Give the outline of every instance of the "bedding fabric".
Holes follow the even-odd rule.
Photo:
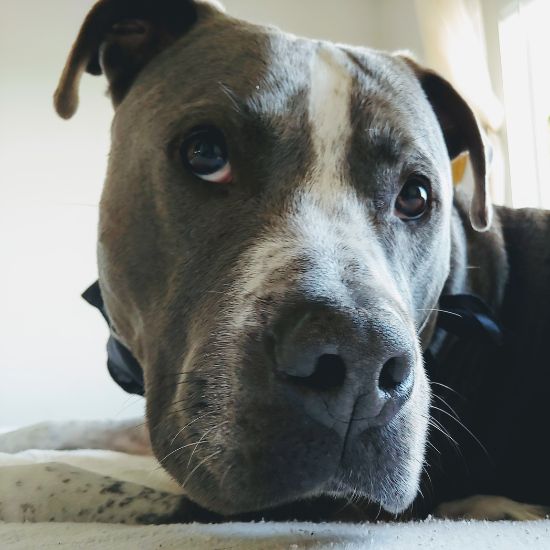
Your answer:
[[[285,549],[384,550],[433,549],[456,550],[490,549],[501,550],[548,550],[550,546],[550,520],[520,523],[506,522],[458,522],[429,520],[421,523],[360,525],[338,524],[279,523],[228,523],[216,525],[200,525],[132,526],[97,524],[43,524],[0,524],[0,548],[13,550],[74,548],[169,549],[189,550],[218,549]]]
[[[2,517],[7,521],[0,524],[0,549],[100,548],[163,549],[280,549],[323,548],[352,550],[357,549],[420,549],[471,550],[475,549],[516,550],[527,548],[534,550],[550,550],[550,520],[531,522],[491,522],[429,520],[402,524],[272,523],[177,524],[154,526],[131,526],[114,524],[78,522],[80,509],[68,509],[63,522],[47,523],[47,509],[52,507],[52,493],[57,504],[63,506],[63,480],[48,487],[49,491],[33,491],[37,480],[44,484],[41,474],[45,464],[82,471],[89,482],[108,476],[116,480],[176,495],[180,490],[152,457],[142,457],[109,451],[86,450],[70,451],[40,451],[34,450],[12,454],[0,453],[0,493],[3,503]],[[30,515],[24,504],[33,503],[34,512]]]

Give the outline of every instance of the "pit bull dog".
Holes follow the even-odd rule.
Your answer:
[[[547,391],[550,386],[550,212],[491,207],[487,187],[487,163],[483,139],[471,109],[445,80],[403,55],[305,39],[229,17],[215,4],[188,0],[101,0],[88,15],[67,61],[54,101],[58,114],[68,119],[77,111],[79,81],[84,73],[105,74],[115,111],[108,171],[101,202],[98,247],[100,291],[114,340],[132,354],[142,370],[148,429],[138,447],[145,452],[147,436],[160,463],[183,488],[184,497],[156,520],[260,516],[332,519],[345,507],[357,519],[369,519],[371,510],[422,516],[435,511],[449,517],[531,518],[544,516],[550,500]],[[469,152],[474,182],[471,194],[453,189],[449,160]],[[445,316],[473,322],[454,332]],[[482,336],[499,326],[502,343]],[[77,436],[60,446],[77,446]]]

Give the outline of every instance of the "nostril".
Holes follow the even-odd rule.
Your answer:
[[[409,378],[410,370],[409,362],[402,356],[398,357],[393,357],[384,364],[380,373],[378,382],[379,388],[383,391],[390,393],[395,392]]]
[[[333,354],[323,354],[316,359],[314,370],[312,374],[306,377],[288,375],[288,379],[295,383],[313,390],[322,391],[338,388],[344,383],[346,372],[346,366],[344,360],[339,355]]]

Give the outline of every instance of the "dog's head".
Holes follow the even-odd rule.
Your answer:
[[[431,315],[449,273],[452,193],[449,157],[469,150],[476,180],[472,212],[473,225],[483,230],[489,223],[482,138],[470,110],[446,81],[400,56],[303,39],[231,18],[210,4],[180,0],[102,0],[87,17],[67,64],[55,99],[58,112],[67,118],[76,111],[78,82],[83,71],[106,74],[116,111],[112,132],[112,148],[100,215],[99,254],[101,288],[116,336],[131,349],[144,368],[148,419],[153,447],[163,466],[183,485],[190,498],[209,509],[226,514],[257,510],[313,495],[363,495],[397,513],[414,499],[423,462],[430,396],[418,337],[430,325]]]

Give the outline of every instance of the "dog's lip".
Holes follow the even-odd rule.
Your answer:
[[[308,464],[313,464],[319,469],[314,478],[303,478],[303,482],[294,484],[292,480],[303,476],[305,470],[296,468],[289,479],[284,475],[280,483],[257,490],[254,484],[235,485],[239,488],[220,487],[216,480],[217,489],[205,493],[197,488],[187,487],[186,497],[202,508],[225,517],[229,517],[252,513],[259,513],[315,497],[326,495],[331,495],[341,498],[348,498],[351,493],[360,494],[365,500],[383,508],[390,513],[398,514],[410,505],[409,499],[406,495],[400,498],[384,501],[382,497],[386,492],[382,485],[375,482],[374,487],[370,485],[361,487],[346,482],[350,480],[350,474],[357,469],[352,462],[357,459],[355,445],[361,444],[358,440],[359,436],[371,431],[373,438],[379,428],[374,427],[354,434],[352,429],[348,429],[346,436],[332,452],[332,457],[323,457],[326,462],[322,464],[309,458]],[[372,476],[376,479],[379,466],[367,463],[368,476]],[[282,474],[289,474],[286,468]],[[401,438],[401,443],[406,444],[405,440]]]
[[[325,474],[321,479],[314,480],[309,487],[303,487],[302,492],[292,490],[292,485],[288,485],[285,489],[279,492],[266,491],[262,494],[246,495],[246,491],[240,491],[239,497],[235,499],[235,494],[230,492],[218,492],[215,502],[211,501],[207,502],[193,499],[193,495],[188,496],[199,505],[224,516],[228,517],[251,513],[258,513],[294,503],[299,501],[333,493],[342,498],[347,498],[348,493],[357,492],[357,486],[344,483],[354,469],[350,463],[346,464],[346,458],[353,458],[353,446],[357,444],[357,438],[369,431],[376,432],[379,427],[369,428],[358,433],[348,430],[346,438],[341,441],[341,451],[331,463],[326,463]],[[400,513],[410,505],[409,499],[405,498],[393,501],[382,501],[377,494],[369,494],[369,488],[364,486],[363,498],[376,505],[380,505],[388,512],[395,514]],[[381,487],[375,491],[380,494],[385,493]]]

